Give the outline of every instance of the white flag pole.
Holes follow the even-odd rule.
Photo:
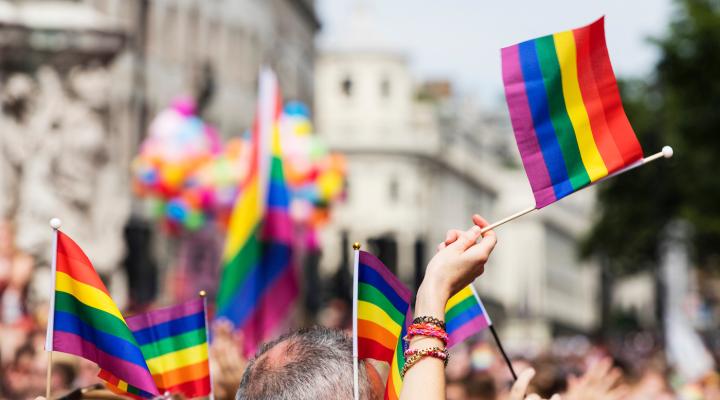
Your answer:
[[[205,323],[206,342],[208,347],[208,365],[210,385],[210,400],[215,400],[214,393],[213,377],[212,364],[210,358],[210,353],[209,348],[210,340],[208,320],[207,303],[207,293],[205,290],[201,290],[197,293],[201,298],[203,302],[204,317]]]
[[[56,278],[57,254],[57,246],[59,230],[62,224],[61,220],[58,218],[52,218],[50,221],[50,225],[53,231],[51,263],[51,274],[50,279],[51,283],[50,300],[47,324],[45,349],[48,355],[47,360],[46,391],[46,399],[51,400],[51,387],[52,365],[53,343],[54,317],[55,300]]]
[[[357,242],[353,243],[354,254],[353,277],[352,319],[353,318],[352,324],[353,346],[353,377],[354,399],[359,400],[359,370],[358,347],[358,328],[357,324],[358,318],[358,293],[359,253],[361,245]]]
[[[636,162],[593,183],[596,184],[641,166],[661,158],[671,158],[674,153],[672,147],[668,146],[664,146],[661,151]],[[534,206],[532,206],[500,220],[494,223],[489,225],[481,230],[481,234],[520,217],[538,209]]]

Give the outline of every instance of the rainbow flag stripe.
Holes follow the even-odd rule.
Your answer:
[[[64,352],[82,357],[91,361],[150,396],[159,394],[140,347],[131,331],[88,258],[77,244],[62,232],[57,231],[57,248],[55,258],[55,290],[52,316],[48,324],[48,350]]]
[[[641,160],[644,154],[624,111],[605,41],[604,18],[584,27],[541,37],[501,49],[502,69],[506,98],[517,143],[536,201],[536,207],[541,208],[586,186]]]
[[[165,393],[180,394],[188,398],[207,396],[211,393],[205,306],[203,299],[196,299],[171,307],[156,310],[143,314],[127,318],[127,322],[142,351],[154,380],[160,392]],[[101,377],[115,387],[115,392],[134,394],[143,398],[143,394],[138,389],[114,377],[107,378],[110,374],[106,371],[101,371]]]
[[[449,338],[448,347],[451,347],[458,343],[462,342],[469,337],[482,331],[490,326],[492,322],[483,305],[471,284],[453,296],[449,299],[445,309],[446,327]]]
[[[226,318],[235,324],[236,329],[241,330],[244,336],[244,352],[246,356],[252,355],[260,344],[271,336],[281,322],[289,315],[291,307],[298,295],[298,284],[292,256],[292,222],[289,215],[289,192],[284,178],[279,135],[279,119],[281,111],[281,99],[277,78],[271,70],[264,69],[260,76],[258,108],[253,129],[253,159],[250,172],[231,215],[223,258],[223,272],[217,299],[218,318]]]
[[[403,339],[407,333],[407,328],[412,319],[411,312],[409,309],[405,318],[406,323],[402,327],[401,333],[397,341],[390,367],[388,379],[384,395],[384,400],[398,400],[402,389],[403,379],[400,374],[405,364],[404,352],[406,347],[405,342]]]
[[[384,362],[391,363],[396,354],[398,340],[402,338],[402,332],[405,327],[407,314],[410,308],[411,292],[399,279],[392,274],[382,262],[369,252],[359,251],[358,263],[356,267],[358,283],[357,326],[358,358],[363,359],[369,358]]]

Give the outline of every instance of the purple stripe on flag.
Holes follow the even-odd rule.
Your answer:
[[[296,272],[292,265],[288,265],[285,270],[272,286],[268,288],[263,295],[242,329],[243,333],[244,352],[246,356],[250,356],[254,354],[257,348],[272,335],[282,321],[286,320],[292,304],[297,298],[299,292],[298,288]]]
[[[107,370],[117,377],[127,382],[133,386],[137,387],[152,394],[159,394],[155,383],[149,371],[135,364],[106,353],[99,349],[92,343],[75,334],[62,331],[55,331],[53,334],[53,350],[76,355],[92,361],[96,363],[103,369]]]
[[[532,117],[520,63],[519,49],[518,44],[501,49],[502,59],[502,71],[505,90],[511,121],[522,160],[536,200],[536,206],[540,208],[555,201],[556,197],[550,177],[538,140],[532,121]]]
[[[448,344],[448,348],[452,347],[455,344],[462,342],[469,337],[476,334],[485,329],[489,326],[488,320],[486,319],[484,315],[479,315],[457,329],[449,336]]]
[[[263,229],[262,241],[271,241],[288,245],[292,244],[293,232],[293,223],[287,209],[272,207],[267,208]]]
[[[174,306],[159,309],[146,313],[126,318],[126,322],[131,331],[136,331],[140,330],[176,319],[195,314],[204,310],[203,301],[202,299],[193,299],[182,304]]]
[[[388,269],[380,260],[370,253],[361,251],[359,253],[359,262],[371,268],[380,274],[382,277],[395,291],[405,302],[410,303],[412,295],[411,291],[401,283],[397,277],[391,273]]]

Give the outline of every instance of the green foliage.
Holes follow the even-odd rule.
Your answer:
[[[667,143],[676,150],[673,159],[659,161],[599,185],[600,215],[591,233],[583,245],[583,254],[604,253],[611,257],[615,272],[630,273],[657,263],[659,243],[664,230],[670,220],[684,219],[693,226],[693,249],[698,265],[709,268],[717,267],[720,259],[720,2],[713,0],[683,0],[678,2],[675,17],[665,38],[656,42],[661,52],[655,76],[645,82],[631,82],[621,85],[626,110],[647,155],[657,152]]]

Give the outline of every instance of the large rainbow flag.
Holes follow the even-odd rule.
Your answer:
[[[404,356],[403,339],[410,317],[410,304],[412,293],[397,277],[392,274],[382,262],[370,253],[357,250],[355,270],[355,277],[357,287],[355,333],[353,338],[356,342],[357,353],[358,359],[372,359],[389,363],[391,367],[386,387],[386,398],[395,399],[399,398],[401,384],[400,371],[404,364]]]
[[[453,296],[448,301],[445,311],[446,329],[449,337],[448,344],[448,348],[462,342],[469,337],[487,328],[492,324],[491,320],[473,286],[469,285]]]
[[[517,143],[535,198],[537,208],[541,208],[577,190],[642,160],[643,152],[624,111],[605,41],[604,17],[588,26],[541,37],[501,49],[502,69],[506,98]]]
[[[217,299],[217,317],[229,319],[244,335],[244,351],[246,356],[252,355],[260,344],[271,336],[290,311],[292,305],[298,295],[297,279],[292,256],[292,222],[289,216],[289,194],[283,173],[278,125],[282,104],[277,78],[271,70],[263,69],[260,74],[258,104],[252,134],[253,145],[251,170],[234,207],[230,220],[223,258],[224,266]]]
[[[62,232],[56,231],[56,246],[53,265],[54,273],[54,297],[52,301],[47,330],[46,350],[63,352],[79,356],[94,362],[104,369],[138,389],[146,397],[152,397],[159,392],[147,365],[140,347],[131,331],[88,258],[77,244]]]
[[[211,395],[211,381],[209,365],[205,302],[203,298],[193,300],[174,306],[156,310],[127,318],[127,323],[140,346],[156,385],[161,393],[180,394],[187,398],[202,397]],[[146,397],[134,387],[121,380],[105,370],[101,370],[100,377],[108,382],[111,390],[133,397]]]

